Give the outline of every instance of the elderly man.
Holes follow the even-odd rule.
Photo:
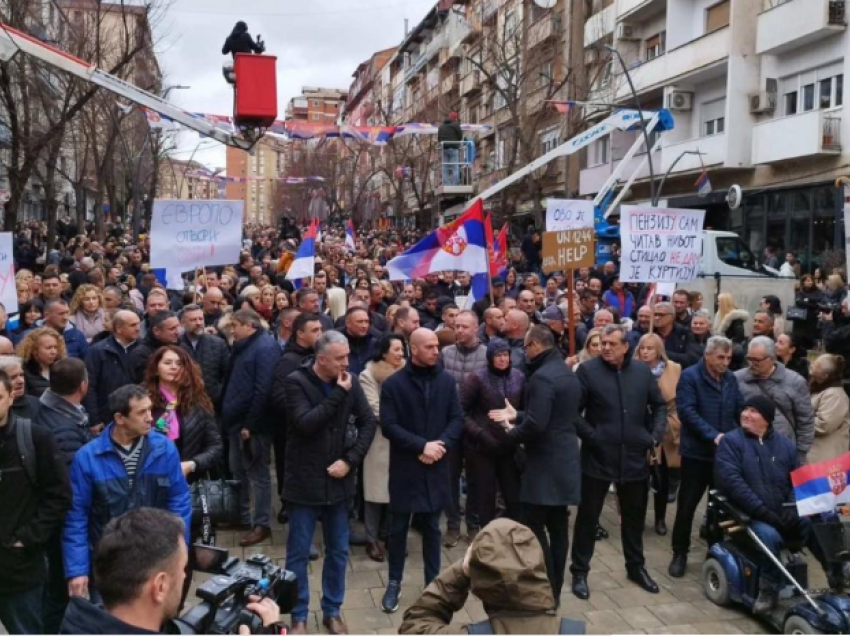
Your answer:
[[[521,291],[517,297],[517,305],[519,309],[526,313],[531,324],[541,324],[544,322],[541,314],[538,310],[535,295],[533,291],[527,289],[522,291]]]
[[[655,331],[664,342],[666,352],[669,359],[686,368],[698,362],[700,357],[700,350],[688,328],[676,323],[676,316],[674,306],[667,302],[655,303],[654,309]]]
[[[63,335],[68,357],[73,357],[81,359],[85,359],[89,346],[84,334],[71,324],[69,318],[70,311],[68,305],[63,299],[49,300],[44,307],[44,326],[52,328]]]
[[[794,501],[794,491],[789,474],[800,466],[798,447],[774,429],[774,419],[778,414],[773,401],[763,394],[753,394],[745,400],[740,418],[741,426],[723,437],[717,449],[714,471],[714,478],[718,489],[734,505],[751,518],[750,527],[772,553],[778,557],[783,544],[805,544],[823,566],[824,557],[820,544],[811,533],[811,521],[806,517],[799,517],[795,506],[783,505]],[[762,556],[759,580],[759,594],[753,607],[753,614],[767,613],[776,605],[783,576],[771,559]],[[824,566],[830,588],[843,587],[840,570]]]
[[[659,589],[645,569],[642,537],[648,500],[648,470],[647,453],[661,443],[666,426],[667,408],[655,378],[647,365],[627,354],[629,350],[626,328],[621,325],[609,325],[602,332],[599,357],[584,362],[578,367],[577,375],[582,387],[579,411],[584,413],[584,418],[578,418],[577,425],[582,442],[581,455],[581,499],[575,524],[571,569],[573,594],[582,599],[589,599],[590,592],[587,581],[599,519],[610,484],[615,483],[621,516],[621,535],[628,579],[650,593],[658,593]]]
[[[734,373],[744,400],[758,394],[770,399],[776,408],[777,412],[774,424],[775,429],[795,443],[800,464],[805,464],[807,455],[813,443],[815,435],[815,422],[806,381],[797,373],[788,369],[778,361],[774,341],[769,336],[756,336],[749,343],[746,357],[747,367]]]
[[[679,453],[681,457],[680,484],[677,509],[672,538],[673,558],[668,568],[669,574],[675,578],[683,577],[686,569],[694,515],[705,492],[713,487],[713,463],[716,447],[727,433],[737,428],[743,401],[735,376],[729,369],[733,353],[732,341],[717,335],[709,340],[702,360],[682,373],[677,387],[676,406],[681,423]]]
[[[8,376],[12,385],[12,391],[13,403],[11,408],[11,412],[18,417],[29,420],[33,420],[40,409],[40,404],[39,399],[33,396],[26,395],[25,374],[22,365],[22,361],[18,356],[4,354],[0,356],[0,371],[4,371]]]

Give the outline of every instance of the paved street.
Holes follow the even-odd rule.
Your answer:
[[[598,543],[589,580],[592,595],[588,601],[578,600],[569,590],[569,572],[562,597],[561,615],[587,621],[588,634],[690,634],[769,633],[764,625],[737,610],[717,607],[706,599],[698,580],[701,566],[704,543],[695,536],[696,548],[684,579],[674,580],[665,575],[670,558],[670,535],[659,538],[651,527],[652,516],[650,512],[644,537],[647,568],[662,589],[659,595],[648,594],[627,580],[619,536],[619,524],[613,497],[609,496],[602,523],[612,536]],[[352,633],[394,634],[403,619],[404,611],[421,592],[423,585],[423,568],[420,536],[412,532],[409,539],[409,552],[399,612],[387,615],[379,607],[387,580],[387,564],[370,561],[362,547],[352,547],[343,617]],[[285,565],[286,526],[275,526],[271,540],[259,547],[246,550],[248,555],[261,551]],[[471,596],[463,611],[455,616],[459,632],[463,623],[485,619],[482,603]],[[322,559],[310,565],[311,610],[319,609]],[[456,549],[443,550],[444,563],[462,559],[468,544],[463,540]],[[823,573],[816,561],[810,571],[810,587],[825,587]],[[323,633],[320,611],[310,613],[309,627],[310,633]],[[232,532],[220,532],[219,541],[222,547],[236,544]],[[667,520],[668,528],[672,530],[675,506],[669,506]],[[316,541],[322,551],[320,528]],[[237,547],[230,553],[240,555],[244,551]]]

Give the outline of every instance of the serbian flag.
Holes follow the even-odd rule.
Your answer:
[[[507,222],[502,227],[493,245],[493,252],[490,263],[491,273],[493,276],[502,274],[506,270],[508,265],[507,246]]]
[[[703,170],[699,177],[695,183],[699,197],[704,197],[711,193],[712,187],[707,171]]]
[[[345,236],[345,245],[347,249],[351,252],[356,252],[356,248],[355,233],[353,223],[350,217],[346,225]]]
[[[314,276],[315,272],[315,248],[318,225],[318,221],[313,221],[310,225],[299,247],[295,257],[286,275],[286,279],[295,281]]]
[[[549,103],[554,109],[557,113],[565,115],[569,113],[571,109],[574,105],[574,102],[570,101],[559,101],[549,100]]]
[[[429,273],[451,270],[465,271],[473,276],[480,273],[489,273],[489,260],[485,233],[483,205],[480,199],[462,215],[454,221],[435,230],[403,253],[387,263],[387,269],[390,280],[410,280],[422,277]]]
[[[813,464],[809,464],[791,472],[792,485],[794,486],[797,509],[800,516],[807,516],[819,513],[832,512],[837,504],[850,502],[850,489],[847,488],[850,469],[850,451],[833,459]]]

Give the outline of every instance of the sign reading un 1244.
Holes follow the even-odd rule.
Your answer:
[[[575,229],[553,232],[544,232],[542,236],[542,270],[548,274],[553,272],[594,266],[594,229]]]

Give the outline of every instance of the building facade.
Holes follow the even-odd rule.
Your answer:
[[[235,182],[227,181],[225,189],[225,199],[240,199],[244,201],[244,218],[246,222],[265,224],[275,222],[275,193],[278,186],[278,178],[287,175],[288,156],[291,144],[285,143],[277,137],[265,136],[249,153],[229,146],[226,151],[226,175],[240,180]]]

